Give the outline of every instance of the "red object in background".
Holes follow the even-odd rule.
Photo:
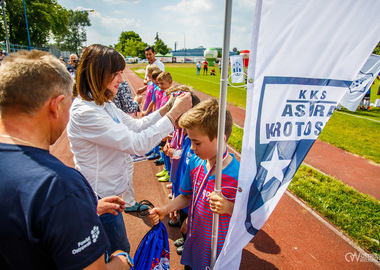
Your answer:
[[[248,67],[249,59],[249,55],[250,51],[248,50],[242,50],[240,53],[241,56],[242,54],[243,58],[243,65],[244,67]]]

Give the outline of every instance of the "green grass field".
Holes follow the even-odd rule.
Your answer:
[[[369,111],[360,111],[353,113],[346,110],[340,111],[335,111],[334,113],[321,133],[319,139],[347,151],[378,163],[380,163],[380,141],[379,137],[380,131],[380,108],[376,108]]]
[[[379,242],[380,238],[380,202],[368,195],[361,193],[332,177],[327,176],[304,165],[301,165],[289,186],[289,190],[304,201],[315,210],[324,216],[333,224],[339,228],[353,239],[362,247],[375,254],[380,254],[380,246]]]

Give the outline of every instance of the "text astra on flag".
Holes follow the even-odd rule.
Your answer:
[[[254,18],[252,41],[248,73],[246,116],[245,122],[238,190],[226,240],[213,269],[239,269],[242,250],[262,227],[283,195],[295,173],[342,98],[379,41],[380,33],[380,1],[374,0],[257,0]]]

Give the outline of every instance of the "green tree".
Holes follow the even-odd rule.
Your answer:
[[[68,30],[60,34],[55,35],[55,40],[57,43],[58,47],[62,50],[74,51],[79,55],[82,44],[87,41],[86,31],[85,27],[91,26],[91,24],[88,13],[87,11],[78,11],[68,10]]]
[[[159,54],[166,55],[169,51],[169,49],[165,43],[159,38],[158,33],[156,33],[155,41],[154,45],[154,49],[156,53],[161,53]]]
[[[137,57],[144,59],[145,59],[145,55],[144,50],[147,45],[147,43],[143,42],[141,38],[138,34],[133,31],[123,31],[119,37],[119,41],[114,47],[117,51],[121,53],[124,57],[128,56]]]
[[[62,7],[54,0],[34,0],[32,1],[25,1],[26,10],[28,22],[30,38],[32,46],[43,46],[48,44],[51,33],[56,34],[67,31],[68,15],[67,10]],[[6,0],[6,12],[9,37],[11,43],[23,45],[28,45],[26,22],[24,14],[23,0]],[[1,24],[2,29],[1,34],[2,39],[4,36],[4,25]]]

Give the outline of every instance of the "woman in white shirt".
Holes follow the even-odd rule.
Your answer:
[[[99,198],[115,195],[120,196],[131,184],[132,179],[128,169],[131,165],[130,154],[142,154],[146,153],[174,130],[173,124],[177,118],[191,107],[191,99],[189,95],[182,96],[171,110],[167,113],[167,106],[163,107],[148,116],[141,119],[134,119],[117,108],[112,101],[117,92],[119,84],[123,82],[122,73],[125,67],[125,60],[116,50],[100,45],[95,44],[88,47],[84,52],[78,67],[76,75],[76,81],[73,93],[76,98],[71,106],[69,123],[67,129],[71,149],[74,154],[75,167],[83,174],[97,194]],[[117,215],[105,214],[100,217],[112,247],[108,250],[110,254],[119,249],[129,252],[130,248],[126,233],[122,214]]]

